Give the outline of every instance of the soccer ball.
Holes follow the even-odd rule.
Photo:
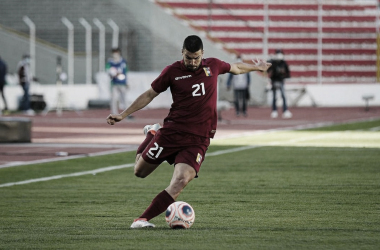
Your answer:
[[[195,213],[193,208],[187,203],[182,201],[178,201],[173,203],[167,208],[165,217],[166,221],[171,228],[176,229],[184,228],[185,229],[190,228],[194,222],[195,218]]]
[[[111,77],[115,77],[118,73],[118,72],[117,68],[113,67],[112,67],[110,68],[109,69],[109,73]]]

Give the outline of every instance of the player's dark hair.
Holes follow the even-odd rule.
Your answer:
[[[112,48],[111,51],[113,53],[121,53],[121,52],[120,48],[116,47],[114,48]]]
[[[185,38],[183,45],[183,48],[192,53],[194,53],[200,50],[203,50],[203,43],[200,37],[199,37],[195,35],[191,35]]]

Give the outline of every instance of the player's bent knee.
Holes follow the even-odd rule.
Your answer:
[[[148,176],[148,174],[147,174],[142,171],[136,170],[135,168],[134,174],[135,176],[140,178],[144,178]]]
[[[134,173],[136,177],[143,178],[147,177],[150,174],[157,168],[159,164],[153,164],[147,163],[141,156],[136,163],[134,169]]]

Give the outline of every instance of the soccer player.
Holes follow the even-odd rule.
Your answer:
[[[190,181],[197,177],[208,147],[210,143],[210,138],[214,137],[217,125],[217,75],[226,73],[241,74],[253,71],[266,71],[271,64],[261,60],[253,60],[253,65],[240,62],[230,64],[215,58],[203,58],[204,53],[202,40],[198,36],[190,35],[184,41],[182,51],[182,60],[167,66],[151,84],[151,88],[139,96],[129,107],[119,114],[110,114],[107,118],[107,123],[111,125],[121,121],[134,112],[141,109],[150,103],[160,93],[170,88],[173,100],[169,113],[164,120],[162,129],[159,124],[145,126],[144,132],[147,136],[137,150],[134,172],[137,177],[145,178],[150,174],[165,160],[170,164],[174,164],[174,171],[169,186],[155,197],[148,208],[132,223],[131,228],[155,227],[156,226],[148,221],[165,211],[169,205],[175,201],[181,192]]]

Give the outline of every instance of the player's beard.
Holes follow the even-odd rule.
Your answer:
[[[191,71],[195,71],[199,68],[200,64],[196,66],[195,66],[188,64],[189,65],[185,65],[187,69]]]

